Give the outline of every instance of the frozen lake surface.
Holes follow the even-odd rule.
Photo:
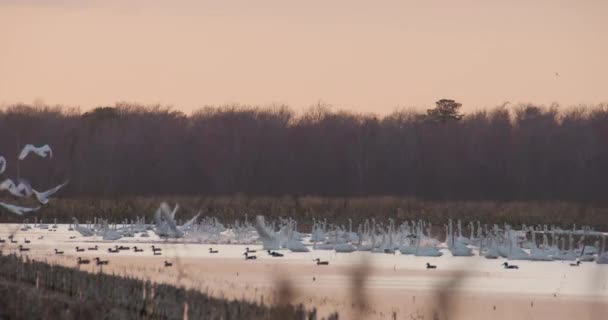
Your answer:
[[[68,230],[68,225],[59,225],[56,231],[35,229],[20,232],[18,224],[0,224],[0,237],[5,240],[12,233],[17,243],[5,242],[3,248],[4,254],[14,252],[19,254],[18,244],[30,248],[26,253],[30,258],[76,267],[76,257],[100,258],[109,260],[111,264],[102,271],[120,273],[163,282],[174,283],[205,291],[216,296],[231,298],[242,298],[270,302],[274,289],[281,280],[287,281],[295,292],[293,301],[316,307],[322,312],[336,310],[346,315],[353,311],[353,297],[361,294],[369,300],[368,318],[391,318],[394,311],[398,319],[436,313],[437,292],[449,292],[453,300],[448,309],[454,319],[481,319],[492,314],[492,318],[503,319],[571,319],[566,316],[574,316],[584,319],[606,311],[608,296],[608,266],[594,263],[583,263],[578,267],[572,267],[569,261],[536,262],[532,261],[508,261],[519,266],[519,270],[506,270],[501,265],[506,259],[489,260],[482,257],[452,257],[446,249],[442,257],[419,257],[397,254],[381,254],[366,252],[339,253],[323,250],[313,250],[307,253],[297,253],[281,250],[285,257],[273,257],[262,251],[260,245],[249,245],[250,250],[256,250],[257,259],[245,261],[243,255],[246,245],[214,245],[162,240],[152,235],[148,238],[124,238],[118,241],[102,241],[100,237],[83,237],[77,232]],[[363,288],[353,287],[353,275],[363,264],[368,266]],[[118,245],[128,246],[132,249],[110,254],[107,249]],[[76,253],[75,246],[87,249],[96,245],[100,248],[96,251],[88,250]],[[329,266],[318,266],[312,261],[317,258],[329,262]],[[151,245],[162,248],[162,256],[152,254]],[[90,265],[81,268],[93,272],[99,272],[98,266]],[[164,268],[164,260],[174,262],[173,268]],[[437,266],[436,270],[426,270],[427,262]],[[145,252],[133,252],[132,246],[143,248]],[[64,255],[54,255],[54,249],[64,251]],[[219,251],[215,254],[209,253],[209,247]],[[24,244],[25,237],[32,243]],[[500,317],[494,310],[500,308]]]

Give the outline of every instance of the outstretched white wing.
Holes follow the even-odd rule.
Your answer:
[[[32,208],[26,207],[22,207],[0,202],[0,206],[1,206],[7,210],[18,215],[23,215],[24,213],[28,213],[36,211],[40,209],[40,207]]]
[[[30,183],[26,180],[22,178],[20,178],[16,186],[16,189],[19,193],[29,197],[30,196],[33,194],[33,190]]]
[[[21,191],[14,183],[11,179],[6,179],[1,183],[0,184],[0,191],[8,190],[11,194],[17,197],[22,197],[26,196]]]
[[[14,182],[10,179],[6,179],[0,183],[0,191],[8,190],[15,187]]]
[[[6,163],[6,159],[2,156],[0,156],[0,174],[1,174],[5,171],[7,162]]]
[[[49,201],[49,197],[56,193],[57,192],[62,188],[70,182],[66,180],[66,182],[53,188],[43,192],[39,192],[33,189],[32,190],[38,200],[41,204],[47,204]]]
[[[161,206],[162,216],[164,219],[169,228],[172,232],[172,236],[175,237],[180,238],[183,236],[183,232],[177,228],[176,221],[175,223],[174,216],[177,211],[179,207],[180,206],[176,204],[176,206],[172,212],[170,211],[169,207],[166,203],[162,203]]]
[[[29,144],[27,145],[25,145],[21,152],[19,156],[19,160],[21,160],[25,159],[30,152],[35,148],[33,145]]]
[[[52,157],[52,150],[48,144],[40,147],[33,146],[35,145],[28,144],[23,148],[19,156],[19,160],[23,160],[24,159],[28,156],[30,152],[32,152],[39,156],[45,158],[48,154],[51,159]]]

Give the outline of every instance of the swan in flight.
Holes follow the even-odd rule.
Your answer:
[[[264,217],[259,214],[256,218],[256,222],[254,226],[259,235],[259,237],[262,242],[263,246],[263,250],[280,250],[280,242],[276,233],[272,230],[266,226]]]
[[[157,210],[154,217],[155,221],[155,225],[154,232],[159,236],[165,238],[183,238],[186,233],[191,230],[194,225],[200,214],[200,213],[196,215],[182,226],[178,226],[175,220],[175,215],[179,208],[179,205],[176,205],[172,211],[167,203],[163,202]]]
[[[49,145],[47,144],[43,146],[39,147],[33,146],[35,145],[28,144],[23,148],[19,156],[19,160],[23,160],[24,159],[32,152],[39,156],[45,158],[48,154],[51,159],[52,159],[52,151]]]
[[[0,206],[1,206],[9,211],[18,215],[23,215],[24,213],[28,213],[36,211],[40,209],[40,207],[33,208],[23,207],[13,205],[2,202],[0,202]]]
[[[56,193],[57,192],[62,188],[67,185],[69,181],[66,181],[66,182],[46,191],[42,192],[39,192],[33,189],[32,190],[39,202],[44,205],[48,203],[49,201],[49,197]]]
[[[5,171],[7,162],[6,163],[6,159],[2,156],[0,156],[0,174],[1,174]]]
[[[175,221],[170,218],[174,215],[171,211],[167,203],[163,202],[160,206],[156,211],[154,216],[155,224],[155,228],[154,230],[157,235],[161,237],[176,237],[176,235],[172,232],[176,230]],[[174,212],[178,211],[179,206],[176,205],[173,211]]]
[[[10,179],[5,179],[0,185],[0,191],[7,190],[14,196],[19,197],[32,196],[33,192],[32,188],[28,181],[24,179],[19,179],[17,185]]]

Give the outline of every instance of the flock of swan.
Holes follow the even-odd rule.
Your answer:
[[[15,180],[8,178],[4,179],[0,184],[0,191],[7,191],[13,196],[17,198],[23,198],[34,197],[41,205],[45,205],[49,203],[50,197],[56,193],[65,186],[69,182],[66,182],[48,190],[44,191],[38,191],[32,187],[30,183],[25,179],[19,177]],[[50,146],[48,145],[37,147],[31,144],[26,144],[18,156],[18,161],[24,160],[31,154],[44,158],[48,157],[52,159],[53,154]],[[26,207],[8,203],[0,202],[0,206],[10,212],[19,215],[23,215],[27,213],[35,212],[41,208],[40,206],[36,207]],[[5,173],[7,165],[7,161],[4,156],[0,156],[0,175]]]
[[[470,257],[475,256],[490,259],[505,258],[510,260],[595,262],[599,264],[608,264],[608,254],[606,246],[606,234],[588,227],[565,229],[547,225],[531,226],[524,225],[517,229],[507,225],[483,225],[479,222],[469,222],[464,228],[462,222],[449,220],[441,229],[433,228],[432,224],[424,221],[406,221],[397,226],[392,218],[386,223],[377,223],[374,219],[368,220],[354,228],[350,219],[348,226],[331,225],[324,221],[313,221],[310,233],[301,233],[294,219],[280,219],[268,224],[263,216],[257,216],[252,224],[245,215],[245,222],[238,221],[226,226],[213,217],[200,217],[200,212],[182,224],[174,218],[180,206],[171,207],[163,202],[156,211],[153,223],[147,223],[144,217],[114,225],[103,219],[97,219],[82,226],[75,217],[69,227],[84,237],[96,236],[111,241],[133,237],[148,238],[152,232],[160,239],[178,238],[187,243],[261,245],[263,250],[288,250],[292,252],[308,252],[312,250],[330,250],[340,253],[363,251],[380,254],[396,254],[429,257],[437,257],[447,254],[453,256]],[[38,223],[37,227],[48,228],[48,225]]]
[[[199,222],[200,212],[181,225],[175,217],[180,206],[171,207],[163,202],[155,212],[153,224],[146,223],[145,218],[138,218],[134,221],[124,221],[120,226],[99,218],[82,226],[75,217],[70,228],[85,237],[98,236],[110,241],[137,236],[145,238],[153,231],[159,238],[184,238],[202,243],[223,244],[262,244],[264,250],[275,250],[286,249],[293,252],[309,252],[311,248],[315,250],[331,250],[341,253],[360,251],[385,254],[397,254],[431,257],[438,257],[448,252],[453,256],[480,256],[488,259],[505,258],[512,260],[551,261],[558,260],[592,262],[608,265],[608,253],[606,249],[606,234],[584,227],[567,230],[552,226],[523,226],[518,230],[508,225],[483,225],[479,222],[471,222],[463,228],[462,222],[449,220],[441,232],[442,240],[432,235],[438,231],[429,223],[422,221],[406,221],[397,226],[391,218],[386,224],[378,223],[373,219],[365,221],[354,230],[350,218],[348,227],[329,224],[325,221],[313,221],[311,234],[301,234],[294,219],[283,219],[267,224],[263,216],[258,216],[253,224],[248,221],[236,222],[227,228],[215,218],[202,217]],[[15,181],[7,178],[0,183],[0,191],[7,191],[16,198],[34,197],[42,205],[49,204],[50,197],[66,186],[68,181],[44,192],[36,191],[27,180],[19,178]],[[49,145],[37,146],[27,144],[20,153],[18,159],[22,161],[32,154],[42,158],[52,158],[53,154]],[[18,215],[34,212],[42,207],[25,207],[0,201],[0,207]],[[5,157],[0,156],[0,175],[5,172],[7,164]],[[28,228],[27,219],[23,228]],[[49,226],[41,223],[37,227]]]

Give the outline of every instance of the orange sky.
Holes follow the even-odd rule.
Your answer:
[[[204,105],[230,103],[257,104],[285,103],[297,108],[308,106],[320,100],[340,108],[382,114],[404,106],[427,107],[440,98],[455,98],[469,110],[498,105],[505,101],[572,104],[608,102],[608,0],[564,0],[462,0],[454,1],[420,0],[383,1],[334,0],[155,1],[73,0],[0,0],[0,104],[41,101],[87,108],[122,101],[166,104],[187,111]]]

